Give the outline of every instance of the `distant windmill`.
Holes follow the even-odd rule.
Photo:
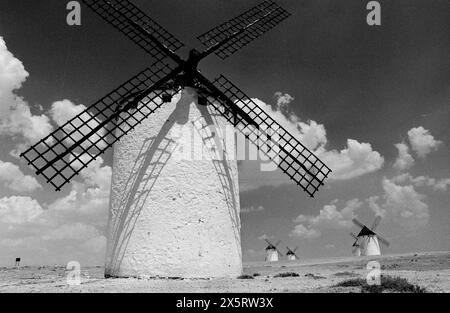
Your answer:
[[[381,220],[381,216],[377,216],[374,221],[370,229],[362,223],[356,219],[353,219],[353,222],[358,226],[362,228],[357,237],[360,241],[359,242],[361,251],[361,255],[366,256],[372,256],[381,255],[381,249],[379,243],[380,242],[386,246],[389,246],[390,244],[388,241],[375,232],[375,231],[379,224]]]
[[[221,138],[219,144],[229,149],[218,160],[215,155],[204,158],[213,150],[207,146],[216,137],[207,133],[208,127],[217,128],[210,132],[218,133],[227,126],[232,126],[240,132],[312,198],[332,171],[317,156],[258,106],[254,101],[223,75],[210,82],[198,69],[199,62],[214,53],[222,59],[226,59],[288,18],[291,14],[271,0],[266,1],[197,37],[206,48],[201,52],[193,48],[185,59],[175,52],[185,45],[128,0],[82,0],[90,9],[136,44],[152,57],[152,65],[118,87],[29,149],[20,155],[58,191],[114,145],[105,277],[124,277],[146,275],[172,277],[220,277],[241,275],[242,269],[239,209],[239,188],[234,146],[228,147]],[[200,150],[193,144],[190,135],[201,133]],[[173,157],[178,150],[192,152],[188,159]]]
[[[354,233],[350,233],[350,235],[355,241],[352,246],[352,254],[355,256],[361,256],[361,250],[360,246],[359,239]]]
[[[281,253],[277,248],[277,246],[281,243],[280,239],[276,244],[273,244],[267,239],[264,240],[268,243],[268,245],[265,250],[266,250],[266,262],[275,262],[279,260],[279,256]]]
[[[299,249],[298,248],[297,246],[296,248],[292,250],[288,247],[286,247],[288,251],[286,255],[288,260],[293,261],[298,259],[298,257],[295,252]]]
[[[21,258],[16,258],[15,261],[15,267],[18,268],[20,267]]]

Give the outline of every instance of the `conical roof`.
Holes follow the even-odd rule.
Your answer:
[[[358,233],[357,237],[370,236],[377,235],[374,232],[365,226],[361,229],[361,230],[359,234]]]

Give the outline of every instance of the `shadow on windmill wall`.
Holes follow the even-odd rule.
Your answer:
[[[188,118],[192,96],[183,91],[174,111],[170,115],[156,137],[149,137],[144,140],[125,185],[124,190],[119,202],[110,203],[110,211],[114,208],[116,215],[113,219],[110,215],[108,228],[110,233],[107,252],[106,277],[112,277],[117,276],[135,226],[148,198],[160,175],[166,165],[172,157],[177,145],[170,135],[170,131],[175,124],[184,125],[189,122]],[[212,160],[216,172],[219,178],[232,223],[236,230],[236,242],[240,243],[240,224],[238,208],[238,199],[236,199],[236,186],[230,170],[228,159]],[[213,125],[213,121],[206,107],[197,106],[208,125]],[[204,144],[212,138],[202,137]]]

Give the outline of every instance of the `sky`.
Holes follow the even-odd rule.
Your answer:
[[[336,257],[350,255],[353,241],[348,234],[359,230],[350,220],[355,217],[370,225],[377,215],[384,217],[377,231],[391,242],[391,247],[383,247],[384,253],[449,250],[450,246],[450,147],[450,36],[450,8],[447,0],[411,0],[381,1],[381,26],[367,26],[367,1],[295,0],[278,0],[279,4],[293,14],[290,18],[225,61],[213,56],[201,63],[201,72],[212,79],[223,73],[334,170],[333,175],[313,200],[280,172],[261,172],[257,161],[243,161],[239,168],[243,261],[264,260],[265,238],[282,241],[280,248],[299,246],[298,255],[302,258]],[[152,58],[83,6],[81,13],[82,26],[67,26],[66,0],[2,0],[0,4],[0,221],[0,266],[11,265],[15,257],[22,257],[24,264],[65,264],[72,260],[91,265],[103,264],[112,157],[111,150],[61,192],[56,193],[16,155],[111,90],[152,63]],[[132,0],[136,4],[189,47],[201,48],[197,36],[259,3],[253,0],[179,0],[157,1]],[[185,55],[188,49],[179,52]]]

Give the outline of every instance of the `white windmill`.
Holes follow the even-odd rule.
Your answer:
[[[286,255],[288,260],[290,261],[294,261],[298,259],[298,257],[295,252],[298,250],[298,247],[297,247],[294,249],[293,250],[288,247],[286,247],[288,251]]]
[[[361,255],[366,256],[372,256],[381,255],[381,249],[379,243],[380,242],[386,246],[389,246],[390,244],[388,241],[375,232],[375,231],[381,220],[381,216],[377,216],[374,221],[370,229],[362,223],[356,219],[353,219],[353,221],[357,226],[361,227],[361,230],[357,236],[359,240],[360,247],[361,251]]]
[[[354,233],[350,233],[350,236],[355,239],[355,241],[352,246],[352,254],[355,256],[361,256],[361,249],[359,241],[359,239]]]
[[[58,192],[109,149],[113,147],[112,177],[108,220],[105,277],[130,277],[149,276],[194,278],[215,277],[235,277],[242,274],[241,230],[238,173],[234,132],[272,161],[302,189],[313,198],[332,171],[324,163],[231,81],[222,75],[211,81],[199,71],[199,62],[214,53],[222,59],[226,59],[289,17],[290,13],[271,0],[267,0],[224,23],[197,37],[205,47],[202,51],[191,49],[185,59],[176,52],[185,45],[129,0],[81,0],[85,5],[145,51],[151,58],[150,66],[119,86],[24,152],[20,156]],[[278,260],[278,250],[268,249],[269,260]]]
[[[266,257],[265,261],[268,262],[275,262],[279,260],[279,254],[281,254],[277,248],[281,241],[280,240],[275,244],[273,244],[267,239],[264,240],[268,243],[268,245],[265,250],[266,250]]]

